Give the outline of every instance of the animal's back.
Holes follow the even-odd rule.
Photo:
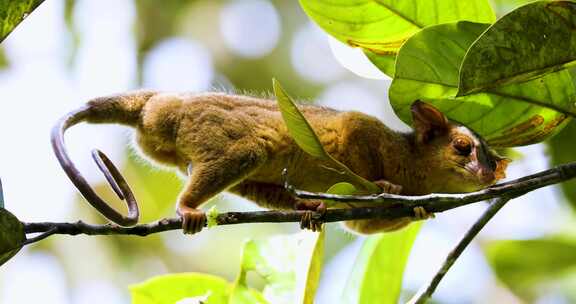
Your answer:
[[[278,167],[286,166],[291,159],[300,155],[299,149],[289,134],[275,100],[217,93],[208,94],[159,94],[151,98],[144,107],[138,129],[137,141],[143,152],[159,162],[179,167],[184,173],[189,163],[198,163],[224,156],[239,145],[249,145],[259,149],[263,149],[268,157],[266,164],[269,165],[261,173],[268,173]],[[331,130],[330,125],[337,121],[340,112],[327,108],[310,105],[302,105],[301,110],[322,138],[325,132]]]

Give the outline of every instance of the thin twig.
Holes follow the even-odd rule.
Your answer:
[[[466,233],[453,250],[449,253],[441,267],[427,286],[419,291],[407,304],[422,304],[429,300],[436,289],[440,282],[451,267],[471,242],[481,230],[493,217],[510,199],[500,198],[494,201],[485,211],[482,215]]]
[[[341,195],[322,193],[317,193],[287,188],[287,190],[291,190],[296,197],[311,199],[323,199],[344,202],[396,203],[400,202],[405,206],[410,207],[425,206],[429,204],[436,206],[435,212],[447,210],[474,202],[500,197],[514,198],[536,189],[561,182],[576,177],[576,162],[557,166],[557,167],[511,181],[489,187],[479,191],[467,193],[455,194],[433,194],[418,196],[406,196],[383,193],[376,195]]]
[[[56,227],[52,227],[47,231],[39,235],[32,238],[27,239],[23,242],[23,246],[38,242],[54,234],[58,231],[58,228]]]
[[[291,190],[298,196],[304,198],[317,198],[341,201],[352,201],[386,203],[373,207],[367,207],[336,209],[328,209],[323,215],[315,214],[324,222],[332,222],[375,218],[394,219],[414,215],[413,208],[420,205],[429,213],[438,213],[464,205],[495,198],[511,199],[542,187],[561,182],[576,177],[576,163],[571,163],[512,181],[508,182],[475,192],[463,194],[435,194],[420,196],[404,196],[387,194],[366,196],[346,196],[307,192],[298,190]],[[52,222],[36,223],[24,223],[26,233],[34,233],[45,232],[55,228],[54,234],[62,234],[75,235],[79,234],[94,235],[134,235],[143,236],[164,231],[181,229],[181,220],[177,218],[161,219],[156,222],[129,227],[121,227],[115,224],[97,225],[87,224],[82,222],[72,223],[56,223]],[[305,211],[270,210],[272,211],[240,212],[229,212],[219,214],[216,219],[217,225],[224,225],[248,223],[281,222],[299,222]],[[289,185],[286,189],[293,189]]]

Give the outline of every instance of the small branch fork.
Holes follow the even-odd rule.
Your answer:
[[[413,207],[422,207],[429,213],[437,213],[484,200],[495,200],[492,204],[470,229],[449,255],[440,269],[431,282],[412,299],[409,303],[425,303],[431,296],[446,273],[460,255],[478,233],[497,212],[510,200],[537,189],[562,182],[576,177],[576,162],[574,162],[487,188],[476,192],[457,194],[432,194],[420,196],[405,196],[389,194],[367,195],[339,195],[309,192],[295,189],[287,184],[286,188],[296,197],[308,199],[320,199],[344,202],[381,203],[381,206],[340,209],[328,209],[323,215],[315,214],[324,222],[334,222],[351,220],[381,218],[386,219],[392,219],[409,216],[413,216]],[[95,225],[85,223],[80,221],[73,223],[40,222],[34,223],[24,223],[26,233],[42,233],[27,240],[25,245],[31,244],[54,234],[84,235],[131,235],[144,236],[165,231],[181,229],[181,220],[177,218],[167,218],[155,222],[128,227],[122,227],[115,224]],[[294,211],[273,210],[269,211],[243,212],[230,212],[218,214],[215,222],[219,225],[225,225],[249,223],[294,222],[299,222],[305,211]]]

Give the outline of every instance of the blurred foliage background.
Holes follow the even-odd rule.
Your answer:
[[[54,0],[43,3],[3,42],[0,51],[0,129],[3,135],[0,170],[5,186],[6,206],[23,221],[75,221],[79,219],[93,223],[106,222],[78,196],[52,156],[48,140],[49,128],[60,116],[92,97],[143,87],[162,90],[199,91],[215,90],[241,94],[266,95],[271,91],[271,79],[275,76],[294,97],[341,109],[354,109],[377,116],[396,129],[407,130],[391,111],[387,95],[390,79],[371,80],[360,77],[340,66],[330,49],[339,47],[308,19],[296,1],[266,0],[107,0],[93,1]],[[253,224],[213,228],[191,238],[177,231],[145,237],[120,237],[56,236],[25,249],[0,270],[0,303],[125,303],[129,301],[128,286],[156,275],[177,272],[207,272],[233,280],[238,271],[242,244],[246,239],[299,231],[296,224]],[[576,237],[572,206],[576,206],[574,181],[557,188],[546,188],[514,201],[502,211],[458,262],[441,285],[435,299],[439,303],[568,303],[576,301]],[[169,170],[154,167],[141,158],[130,143],[130,130],[115,126],[88,126],[72,130],[68,142],[74,158],[105,198],[116,201],[89,159],[89,149],[98,147],[109,153],[116,164],[123,164],[123,172],[141,204],[144,222],[174,216],[174,202],[182,184],[181,179]],[[480,213],[483,206],[479,204],[451,211],[424,225],[408,264],[405,280],[408,296],[430,279],[451,247]],[[317,303],[336,303],[341,297],[335,290],[342,290],[362,238],[345,233],[337,224],[328,226],[326,265],[317,298]],[[569,148],[576,143],[576,125],[572,123],[549,143],[520,148],[507,176],[514,178],[547,168],[552,164],[574,160]],[[221,194],[206,207],[217,204],[219,210],[257,210],[253,204],[229,194]],[[494,0],[493,5],[499,16],[526,1]],[[258,287],[262,279],[249,277],[253,286]]]

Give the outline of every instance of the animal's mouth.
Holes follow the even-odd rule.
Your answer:
[[[456,163],[458,162],[453,162],[455,166],[455,171],[459,173],[466,181],[471,183],[475,185],[483,187],[491,185],[496,181],[494,174],[490,171],[484,171],[476,165],[470,163],[466,164]]]

